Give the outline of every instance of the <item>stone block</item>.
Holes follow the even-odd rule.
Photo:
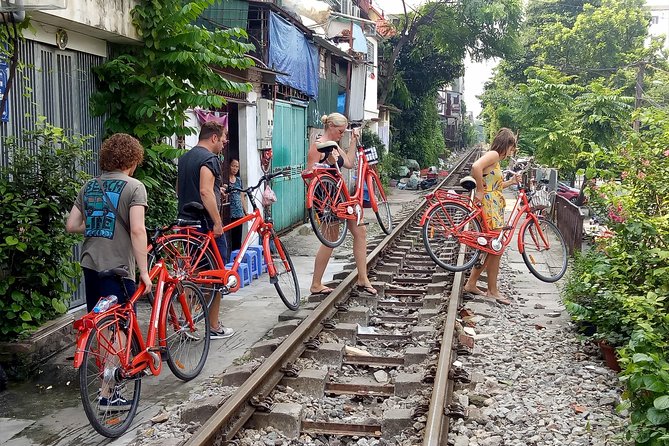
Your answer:
[[[363,326],[367,326],[369,318],[370,312],[371,312],[369,308],[360,306],[352,306],[348,308],[348,311],[342,312],[341,311],[336,314],[338,321],[344,323],[357,323]]]
[[[280,322],[273,327],[271,332],[273,338],[275,338],[287,336],[292,333],[295,329],[300,324],[301,320],[299,319],[292,319]]]
[[[340,369],[343,361],[343,351],[346,344],[334,343],[323,343],[318,350],[305,350],[303,354],[304,358],[311,358],[321,362],[327,365],[331,368]]]
[[[369,308],[370,310],[374,310],[377,308],[379,299],[378,296],[373,296],[366,293],[360,295],[351,295],[349,302],[352,306],[357,306]]]
[[[436,309],[440,307],[443,303],[447,301],[443,295],[427,295],[422,299],[423,307],[426,309]]]
[[[432,278],[432,282],[435,283],[452,281],[453,273],[447,272],[438,272],[433,274]]]
[[[381,265],[377,265],[375,268],[376,271],[390,272],[394,274],[398,272],[400,268],[400,267],[399,263],[392,263],[388,262]]]
[[[406,349],[404,356],[404,363],[406,366],[423,362],[428,356],[429,349],[425,347],[410,347]]]
[[[418,313],[418,317],[419,323],[421,323],[425,322],[431,318],[437,316],[440,312],[436,309],[421,309],[416,313]]]
[[[307,318],[313,311],[301,309],[296,311],[288,310],[281,313],[278,317],[278,321],[285,321],[294,319],[303,320]]]
[[[398,373],[395,379],[395,395],[399,397],[407,397],[416,393],[421,389],[423,385],[422,383],[423,375],[419,373]]]
[[[390,439],[401,434],[405,430],[413,427],[412,413],[412,409],[388,409],[383,412],[382,429],[382,435],[384,439]]]
[[[251,364],[242,364],[244,365],[231,366],[226,369],[221,378],[221,384],[225,386],[239,386],[244,383],[253,372],[255,370]]]
[[[394,274],[390,272],[380,271],[376,271],[374,274],[375,280],[384,283],[389,283],[393,282]]]
[[[252,346],[250,350],[250,354],[251,358],[267,357],[271,355],[272,352],[274,352],[283,340],[275,338],[267,340],[259,341]]]
[[[212,396],[202,399],[189,402],[183,406],[180,416],[180,420],[182,424],[188,424],[192,422],[202,423],[203,421],[208,419],[215,413],[224,400],[219,396]]]
[[[337,323],[335,328],[331,332],[341,339],[347,341],[347,343],[351,345],[355,345],[357,341],[357,324],[351,323]]]
[[[432,326],[416,326],[412,328],[412,337],[426,337],[431,338],[435,336],[436,335],[436,331],[434,327]]]
[[[428,284],[427,287],[426,294],[429,295],[443,295],[450,286],[450,282],[442,281],[443,282],[439,282]]]
[[[315,399],[322,399],[324,395],[325,384],[328,376],[328,371],[317,369],[305,369],[299,373],[298,377],[292,378],[283,378],[282,383],[294,389],[294,390],[307,397]]]
[[[280,432],[289,439],[295,439],[299,437],[301,427],[302,411],[302,405],[294,403],[276,403],[270,413],[255,412],[249,421],[250,427],[257,429],[263,429],[272,428]]]

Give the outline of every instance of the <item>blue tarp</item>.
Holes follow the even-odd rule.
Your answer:
[[[274,69],[289,74],[287,75],[277,75],[277,81],[302,91],[311,97],[318,97],[318,74],[319,60],[316,46],[308,42],[305,36],[295,27],[285,21],[275,13],[271,12],[270,17],[269,38],[270,42],[269,49],[269,66]]]

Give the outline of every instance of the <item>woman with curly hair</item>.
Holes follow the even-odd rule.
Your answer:
[[[91,311],[101,296],[117,295],[119,303],[124,303],[127,296],[132,296],[136,290],[135,277],[135,270],[139,269],[140,279],[149,293],[152,286],[147,267],[147,238],[145,226],[145,211],[147,207],[147,194],[144,185],[138,180],[131,177],[138,165],[142,162],[144,151],[139,141],[128,134],[116,133],[103,142],[99,155],[99,167],[103,174],[88,181],[80,190],[66,223],[66,231],[74,233],[84,233],[84,240],[81,258],[85,281],[87,310]],[[123,289],[117,277],[99,277],[99,272],[121,266],[127,267],[128,277],[123,279]]]

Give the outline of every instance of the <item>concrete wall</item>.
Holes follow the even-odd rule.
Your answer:
[[[131,20],[130,12],[136,4],[136,0],[69,0],[66,10],[34,11],[29,14],[34,21],[81,33],[101,39],[119,42],[140,41]]]

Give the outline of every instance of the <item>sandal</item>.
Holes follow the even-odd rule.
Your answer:
[[[318,291],[312,291],[310,290],[311,295],[323,295],[325,296],[330,294],[333,290],[332,288],[328,287],[324,287]]]
[[[370,285],[371,286],[357,284],[355,288],[359,293],[363,292],[369,294],[375,297],[378,293],[378,291]]]

